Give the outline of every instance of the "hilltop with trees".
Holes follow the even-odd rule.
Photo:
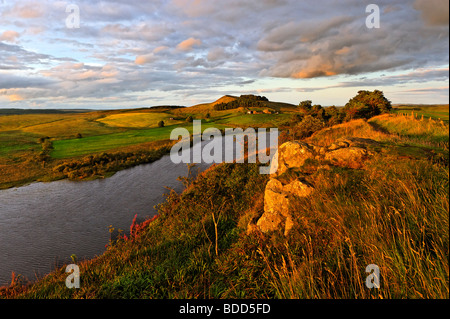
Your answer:
[[[374,91],[359,91],[357,95],[349,100],[349,102],[342,108],[338,108],[334,106],[326,107],[325,108],[318,104],[313,105],[311,100],[300,101],[298,108],[298,113],[293,115],[291,122],[288,124],[292,138],[306,138],[322,128],[331,126],[359,118],[368,119],[374,116],[389,112],[392,108],[391,102],[385,98],[382,91],[376,90]]]
[[[262,102],[266,102],[270,101],[265,97],[264,96],[246,95],[241,95],[240,97],[236,99],[229,102],[223,103],[221,103],[214,105],[214,110],[218,111],[223,110],[236,109],[240,107],[248,108],[257,107],[262,107],[266,105]]]

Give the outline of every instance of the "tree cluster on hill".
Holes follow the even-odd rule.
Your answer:
[[[360,118],[368,119],[372,117],[380,114],[389,112],[392,107],[390,101],[385,98],[383,92],[378,90],[370,91],[361,91],[354,97],[342,108],[338,108],[334,106],[324,108],[320,105],[313,105],[311,100],[307,100],[299,102],[299,113],[295,114],[287,125],[293,138],[300,139],[308,137],[316,131],[328,126],[332,126],[347,121]]]
[[[245,107],[249,108],[254,107],[261,107],[265,106],[264,102],[270,101],[265,97],[264,96],[246,95],[241,95],[240,97],[235,100],[232,101],[227,103],[221,103],[217,104],[214,106],[214,110],[224,110],[235,109],[241,107]]]

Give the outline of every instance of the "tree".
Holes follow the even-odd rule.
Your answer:
[[[188,116],[186,119],[187,122],[193,122],[193,117],[192,116]]]
[[[314,116],[319,119],[324,119],[324,111],[321,105],[313,105],[309,113],[309,114]]]
[[[301,122],[303,118],[303,115],[301,114],[295,113],[297,114],[294,114],[291,118],[291,122],[295,124]]]
[[[384,113],[388,113],[392,108],[391,102],[385,98],[383,92],[378,90],[372,92],[370,91],[360,90],[356,96],[349,100],[349,101],[345,106],[343,110],[346,114],[346,120],[350,120],[356,118],[364,118],[368,119],[374,116]]]
[[[164,121],[162,121],[162,120],[158,122],[158,127],[164,127],[165,124]]]
[[[299,106],[300,110],[304,113],[308,113],[311,110],[312,106],[312,101],[310,100],[307,100],[300,102]]]
[[[345,116],[345,114],[341,112],[340,111],[335,105],[328,107],[325,108],[325,119],[327,120],[327,124],[330,126],[341,123],[343,120]]]
[[[76,138],[82,138],[82,134],[81,133],[77,133],[76,136]]]
[[[308,115],[303,118],[303,120],[294,127],[293,131],[295,138],[302,139],[310,136],[315,132],[320,130],[325,126],[323,121],[314,117],[310,115]]]

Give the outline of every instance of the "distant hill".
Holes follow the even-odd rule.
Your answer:
[[[204,113],[214,111],[214,106],[218,104],[229,103],[239,99],[239,97],[231,95],[226,95],[211,103],[206,103],[200,104],[185,108],[181,111],[188,113]],[[293,112],[293,108],[297,108],[297,106],[292,104],[280,102],[264,101],[262,103],[264,108],[269,108],[275,111]],[[240,110],[243,108],[235,109],[236,110]]]
[[[94,111],[95,110],[81,109],[26,109],[6,108],[4,109],[0,108],[0,115],[12,115],[33,114],[57,114],[78,113],[85,113]]]
[[[215,105],[218,104],[223,103],[227,103],[235,100],[239,98],[234,96],[228,95],[224,95],[226,96],[223,96],[217,100],[211,103],[204,103],[192,106],[186,109],[186,111],[191,112],[202,112],[211,111],[213,110]]]

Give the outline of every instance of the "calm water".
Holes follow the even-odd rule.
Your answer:
[[[103,253],[110,238],[109,225],[128,231],[135,214],[138,214],[137,221],[154,216],[156,212],[154,206],[164,200],[164,194],[169,192],[165,186],[181,191],[184,186],[176,179],[180,176],[186,176],[188,171],[186,164],[173,164],[168,155],[157,161],[118,172],[110,178],[83,182],[59,181],[48,183],[35,183],[27,186],[0,191],[0,285],[10,284],[12,271],[25,276],[31,280],[36,279],[36,274],[41,276],[53,270],[57,263],[71,261],[70,257],[73,253],[79,258],[91,258]],[[205,170],[209,164],[198,164],[192,171]]]

